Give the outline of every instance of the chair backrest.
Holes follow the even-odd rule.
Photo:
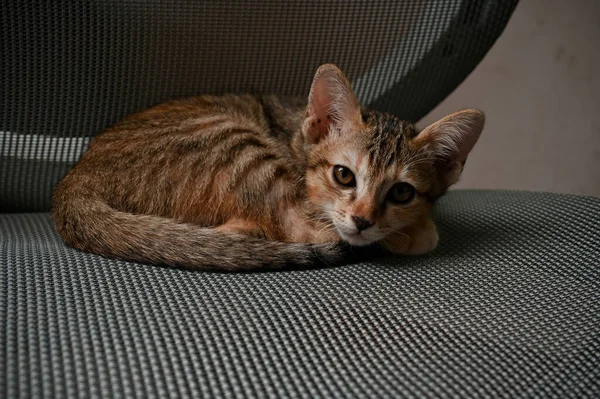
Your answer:
[[[168,99],[210,93],[255,91],[306,96],[313,74],[320,63],[333,62],[345,69],[362,103],[415,122],[443,99],[471,72],[503,30],[518,0],[392,0],[249,2],[243,0],[198,2],[179,0],[107,0],[85,1],[63,0],[17,0],[4,3],[0,15],[0,211],[45,211],[49,209],[53,187],[87,148],[88,139],[126,115]]]

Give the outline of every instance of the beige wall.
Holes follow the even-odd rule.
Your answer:
[[[418,124],[420,128],[446,114],[465,107],[475,107],[483,110],[487,117],[486,129],[470,157],[458,188],[492,188],[546,191],[592,195],[600,197],[600,0],[521,0],[505,31],[482,62],[460,87]]]

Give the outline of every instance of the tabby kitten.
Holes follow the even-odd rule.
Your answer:
[[[429,215],[434,203],[459,177],[466,159],[482,131],[485,118],[480,111],[471,109],[453,113],[417,133],[413,125],[391,115],[361,108],[348,81],[336,66],[329,64],[320,67],[316,72],[307,103],[297,99],[246,95],[205,96],[165,103],[127,118],[97,137],[78,163],[57,186],[54,195],[53,215],[58,231],[66,243],[78,249],[112,258],[200,270],[245,270],[294,264],[309,264],[319,259],[329,262],[338,257],[342,243],[359,246],[377,243],[384,250],[397,254],[423,254],[435,248],[439,237]]]

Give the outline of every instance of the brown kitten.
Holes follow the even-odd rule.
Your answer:
[[[280,267],[288,263],[309,264],[318,259],[329,261],[338,258],[340,241],[355,245],[381,244],[383,249],[400,254],[420,254],[433,250],[439,237],[429,215],[433,204],[459,177],[468,154],[475,144],[483,127],[485,116],[478,110],[466,110],[447,116],[418,133],[412,125],[391,115],[361,108],[348,81],[335,65],[322,65],[316,73],[307,102],[270,96],[206,96],[165,103],[127,118],[97,137],[78,163],[57,186],[54,196],[53,216],[59,233],[66,242],[76,248],[112,258],[198,269],[244,270],[266,267]]]

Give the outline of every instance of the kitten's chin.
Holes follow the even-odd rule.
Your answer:
[[[342,239],[344,241],[353,246],[363,246],[370,245],[373,241],[366,238],[360,233],[352,234],[346,234],[342,232],[339,232]]]

